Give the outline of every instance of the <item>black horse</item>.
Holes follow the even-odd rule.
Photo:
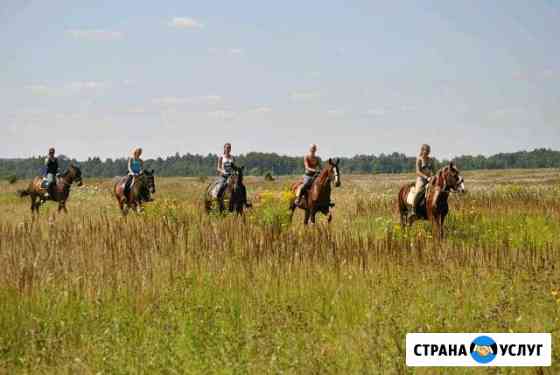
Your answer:
[[[238,167],[234,165],[233,167],[234,173],[229,177],[225,188],[220,195],[218,191],[219,179],[209,185],[205,191],[204,202],[205,209],[208,214],[211,210],[214,202],[218,202],[219,212],[222,213],[225,209],[225,201],[227,201],[227,208],[229,212],[235,212],[240,215],[243,214],[244,208],[250,208],[251,206],[247,199],[247,192],[243,181],[244,175],[244,167]]]

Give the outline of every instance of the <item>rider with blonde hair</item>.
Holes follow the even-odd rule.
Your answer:
[[[128,160],[128,174],[127,179],[125,185],[125,194],[128,194],[132,185],[134,177],[139,176],[143,171],[143,161],[141,157],[143,151],[141,147],[137,147],[132,150],[131,156]]]
[[[304,157],[304,166],[305,172],[303,178],[303,185],[299,191],[299,193],[294,204],[297,206],[300,206],[302,198],[310,187],[318,174],[320,170],[320,159],[316,156],[317,148],[317,144],[311,144],[309,148],[309,152]]]
[[[431,148],[428,144],[423,144],[421,147],[420,152],[416,160],[416,180],[413,204],[410,216],[416,216],[417,214],[418,205],[420,204],[421,200],[425,193],[425,189],[430,179],[434,173],[434,165],[432,157],[430,156]]]

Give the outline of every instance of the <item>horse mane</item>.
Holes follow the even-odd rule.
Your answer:
[[[320,185],[324,185],[328,177],[330,170],[328,168],[332,166],[328,163],[327,164],[321,171],[317,179],[317,183]]]

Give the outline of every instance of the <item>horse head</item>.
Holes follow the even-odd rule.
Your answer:
[[[461,193],[465,192],[464,180],[459,171],[453,162],[449,162],[449,164],[440,170],[436,179],[436,185],[440,186],[443,191],[452,191]]]
[[[234,169],[237,175],[237,178],[236,183],[238,184],[242,184],[244,175],[245,166],[239,166],[241,167],[235,166],[234,165]]]
[[[328,160],[329,168],[329,179],[333,179],[334,177],[335,186],[339,188],[341,184],[340,175],[339,165],[340,159],[336,159],[336,161],[333,160],[329,158]]]
[[[153,194],[156,192],[155,181],[154,170],[152,169],[151,171],[147,170],[144,171],[144,176],[145,174],[146,182],[145,180],[148,189],[151,194]]]
[[[78,186],[82,186],[83,185],[82,174],[81,170],[78,166],[73,163],[71,163],[68,168],[67,174],[68,174],[71,179],[71,182],[76,182]]]

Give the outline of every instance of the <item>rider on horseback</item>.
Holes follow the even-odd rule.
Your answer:
[[[310,145],[309,153],[305,155],[304,159],[304,163],[305,173],[303,177],[303,184],[300,190],[295,202],[295,206],[300,206],[302,198],[306,193],[313,183],[313,182],[320,171],[320,159],[316,156],[317,146],[315,143]]]
[[[433,160],[430,156],[431,149],[429,145],[423,144],[421,147],[419,156],[417,157],[416,164],[416,180],[414,196],[412,209],[409,217],[417,216],[418,207],[421,201],[425,194],[427,184],[434,173],[434,165]]]
[[[48,155],[45,160],[44,177],[46,180],[46,191],[44,195],[47,199],[50,194],[55,181],[55,177],[58,173],[59,167],[58,160],[55,156],[55,147],[50,147],[48,151]]]
[[[128,173],[124,188],[125,196],[129,193],[133,183],[134,179],[141,175],[143,172],[143,160],[141,159],[141,155],[143,150],[139,146],[132,151],[132,155],[128,160]]]
[[[217,169],[218,174],[219,172],[218,191],[217,196],[219,200],[221,200],[226,189],[229,178],[233,175],[235,167],[234,166],[234,159],[231,153],[231,145],[229,142],[224,145],[224,150],[222,155],[218,158]]]

